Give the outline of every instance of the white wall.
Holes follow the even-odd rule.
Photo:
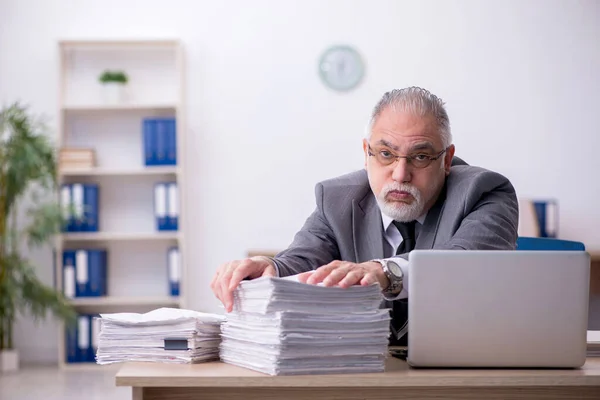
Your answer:
[[[599,198],[600,144],[597,115],[600,105],[600,3],[596,1],[545,0],[465,1],[322,1],[318,0],[288,1],[79,0],[0,0],[0,103],[22,99],[55,121],[57,114],[57,39],[178,37],[184,42],[187,54],[189,134],[187,153],[188,189],[189,253],[195,290],[190,295],[190,307],[208,311],[220,310],[207,285],[218,265],[230,259],[243,257],[248,248],[283,249],[314,207],[313,188],[317,181],[362,167],[361,139],[367,115],[379,96],[388,89],[416,85],[428,88],[447,102],[458,154],[469,162],[502,172],[512,180],[521,196],[557,197],[560,201],[560,224],[562,237],[585,241],[589,248],[600,249],[600,238],[596,233],[600,215],[595,200]],[[332,93],[320,83],[317,73],[317,61],[322,51],[334,43],[348,43],[360,49],[367,63],[367,78],[357,90],[347,94]],[[25,361],[56,361],[56,331],[50,322],[35,329],[30,321],[22,321],[17,328],[17,342]],[[50,251],[34,255],[40,262],[40,276],[52,283]]]

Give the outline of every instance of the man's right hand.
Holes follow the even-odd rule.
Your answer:
[[[224,305],[226,312],[231,312],[233,307],[233,292],[237,287],[241,281],[247,278],[253,279],[264,276],[276,277],[276,272],[275,267],[267,257],[261,256],[256,256],[246,259],[233,261],[221,265],[218,269],[210,285],[215,295]]]

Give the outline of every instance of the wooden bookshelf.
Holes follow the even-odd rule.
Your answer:
[[[185,204],[185,160],[186,132],[184,50],[179,40],[166,39],[148,40],[86,40],[59,40],[58,143],[60,147],[94,149],[95,165],[90,168],[76,168],[58,167],[58,183],[94,183],[99,185],[99,232],[65,232],[58,237],[55,244],[55,273],[57,289],[62,290],[62,253],[64,249],[89,248],[102,248],[108,251],[108,294],[102,297],[77,297],[70,300],[78,312],[89,314],[112,312],[144,312],[161,307],[185,307],[186,289]],[[153,117],[174,117],[176,121],[177,165],[161,166],[146,166],[144,162],[142,120]],[[178,231],[156,231],[154,212],[154,184],[166,181],[176,181],[178,186]],[[117,102],[109,102],[104,96],[98,78],[105,69],[125,70],[129,78],[125,96]],[[167,250],[173,246],[179,247],[181,267],[180,296],[171,296],[168,289]],[[65,353],[65,328],[60,326],[58,346],[59,367],[72,369],[101,368],[94,363],[67,363]]]

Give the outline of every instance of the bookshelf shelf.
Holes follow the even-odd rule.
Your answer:
[[[76,104],[64,106],[61,110],[68,112],[102,112],[125,111],[173,111],[177,109],[177,105],[173,104],[126,104],[86,104],[76,105]]]
[[[180,301],[179,297],[162,296],[150,297],[137,297],[133,296],[129,297],[123,296],[107,296],[104,297],[75,298],[71,300],[72,305],[76,307],[87,307],[110,306],[120,306],[124,307],[135,306],[178,306]]]
[[[62,152],[57,177],[61,188],[60,199],[83,205],[79,212],[92,214],[92,232],[63,232],[56,237],[54,271],[57,290],[72,290],[74,278],[78,297],[71,297],[70,302],[83,318],[109,312],[146,312],[159,307],[185,307],[186,292],[185,221],[185,149],[186,144],[185,79],[183,47],[178,40],[165,39],[143,40],[86,40],[59,40],[58,144]],[[67,362],[65,325],[59,327],[58,351],[60,367],[72,369],[101,367],[91,362]],[[98,80],[105,70],[121,70],[129,79],[117,96]],[[157,218],[157,197],[168,204],[166,217]],[[87,230],[87,222],[72,223],[72,230]],[[175,230],[156,230],[163,219],[168,219],[168,227]],[[179,265],[178,272],[173,272],[172,265]],[[92,294],[104,294],[99,297],[84,296]],[[92,279],[102,284],[93,286]],[[69,285],[62,281],[66,275]]]
[[[122,50],[125,49],[154,48],[171,48],[179,46],[179,40],[175,39],[160,39],[155,39],[116,40],[100,40],[94,39],[72,40],[61,40],[60,44],[63,50],[67,51],[72,50],[87,50],[110,49]]]
[[[181,238],[181,234],[176,231],[171,232],[130,232],[78,232],[61,234],[64,241],[145,241],[168,240],[177,240]]]
[[[147,167],[145,168],[127,168],[119,169],[103,168],[63,170],[59,173],[64,176],[70,176],[74,177],[83,176],[104,176],[108,177],[113,176],[136,176],[159,175],[175,175],[179,173],[179,169],[176,167]]]

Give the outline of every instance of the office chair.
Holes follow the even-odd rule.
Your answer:
[[[581,251],[585,251],[585,246],[582,242],[542,237],[517,237],[516,250],[550,250]]]

